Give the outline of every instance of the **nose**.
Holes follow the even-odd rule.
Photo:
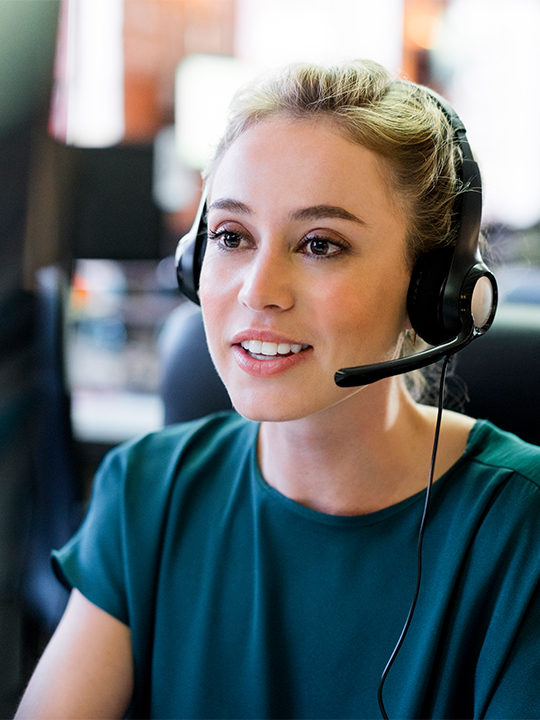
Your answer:
[[[268,248],[259,247],[252,260],[246,268],[238,296],[239,302],[245,306],[255,311],[261,311],[270,309],[279,310],[286,310],[294,306],[294,286],[291,263],[291,259],[286,252]]]

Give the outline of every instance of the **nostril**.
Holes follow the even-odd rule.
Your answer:
[[[243,283],[239,293],[239,301],[243,304],[251,309],[258,311],[264,310],[269,308],[284,309],[290,308],[294,303],[294,297],[292,292],[282,280],[278,276],[272,277],[252,278]]]

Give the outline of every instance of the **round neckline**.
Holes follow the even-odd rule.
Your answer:
[[[427,479],[425,488],[402,500],[389,506],[373,512],[356,515],[335,515],[316,510],[300,503],[288,497],[272,486],[267,483],[262,474],[257,455],[257,440],[260,427],[259,422],[255,435],[251,453],[252,476],[258,489],[279,503],[285,509],[308,520],[322,524],[337,526],[369,526],[384,522],[392,517],[404,512],[420,502],[424,502],[427,486]],[[483,433],[487,422],[482,420],[476,420],[469,433],[464,452],[444,474],[434,482],[432,489],[432,497],[440,492],[439,488],[447,484],[449,479],[471,453],[479,438]]]

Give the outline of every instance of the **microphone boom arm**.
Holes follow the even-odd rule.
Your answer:
[[[471,322],[468,326],[463,326],[461,331],[454,339],[443,344],[404,358],[368,365],[344,368],[337,371],[334,376],[335,383],[341,387],[353,387],[367,385],[385,378],[414,371],[438,361],[445,356],[452,355],[461,349],[477,336],[481,334]]]

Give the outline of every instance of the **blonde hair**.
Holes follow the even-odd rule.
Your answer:
[[[457,170],[461,161],[459,150],[453,141],[453,131],[447,118],[434,98],[425,88],[394,77],[382,66],[372,61],[360,60],[328,68],[307,64],[289,66],[280,73],[241,89],[231,106],[228,126],[203,176],[210,178],[226,149],[246,130],[260,121],[277,116],[300,120],[313,119],[327,119],[347,139],[379,154],[389,168],[389,180],[398,204],[404,211],[409,221],[407,237],[408,257],[411,267],[420,255],[435,248],[453,244],[455,240],[454,216],[456,200],[462,189]]]

